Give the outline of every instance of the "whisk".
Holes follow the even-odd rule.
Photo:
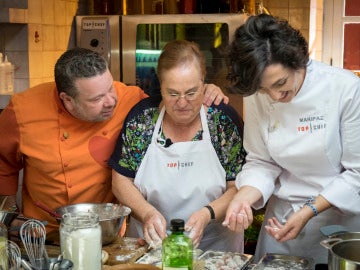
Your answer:
[[[41,269],[48,264],[48,260],[47,255],[45,248],[45,244],[46,234],[45,226],[39,221],[34,219],[30,219],[23,223],[20,229],[20,236],[26,252],[29,258],[31,265],[36,269]]]
[[[19,270],[21,265],[21,254],[19,246],[14,242],[9,240],[8,239],[5,243],[4,247],[0,250],[0,257],[2,261],[3,262],[0,264],[0,268],[1,270],[3,266],[5,268],[3,269],[15,270]]]
[[[8,268],[7,265],[7,259],[6,244],[6,240],[4,240],[0,239],[0,270],[3,270]]]

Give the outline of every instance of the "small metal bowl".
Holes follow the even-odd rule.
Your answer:
[[[131,210],[125,206],[121,206],[117,204],[107,203],[98,204],[94,203],[83,203],[79,204],[68,205],[57,209],[54,211],[62,216],[66,213],[93,212],[99,216],[99,222],[101,226],[102,232],[102,245],[106,245],[113,242],[117,239],[120,230],[126,217],[130,214]],[[61,222],[61,218],[56,218],[59,224]]]
[[[8,227],[10,227],[11,223],[19,214],[19,212],[10,211],[6,211],[0,210],[0,222],[1,222]]]

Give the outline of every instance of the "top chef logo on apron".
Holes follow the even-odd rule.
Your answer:
[[[175,162],[168,162],[167,164],[167,168],[172,168],[180,170],[180,168],[192,167],[194,166],[194,162],[190,161],[183,162],[179,161]]]
[[[316,115],[314,116],[310,116],[299,118],[299,124],[297,127],[297,131],[300,133],[306,132],[308,133],[312,133],[326,128],[326,123],[323,115]]]

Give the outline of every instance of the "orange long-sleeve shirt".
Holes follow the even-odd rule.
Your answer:
[[[124,120],[131,107],[147,95],[136,86],[127,86],[119,82],[113,82],[118,96],[118,102],[113,116],[109,121],[95,123],[87,122],[75,118],[68,113],[59,99],[55,83],[45,83],[29,89],[12,97],[9,104],[0,115],[0,195],[15,195],[18,188],[18,176],[19,170],[24,169],[22,193],[22,209],[25,216],[49,221],[48,227],[49,231],[57,227],[55,219],[33,204],[38,200],[52,209],[69,204],[88,202],[113,202],[115,199],[111,191],[111,170],[107,165],[107,161],[113,150],[116,139],[123,125]]]

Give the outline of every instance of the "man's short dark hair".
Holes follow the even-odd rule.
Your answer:
[[[74,98],[76,97],[78,93],[75,84],[76,79],[83,78],[89,78],[103,74],[107,70],[108,66],[107,61],[98,53],[88,49],[75,47],[77,48],[68,50],[64,53],[60,57],[55,65],[55,71],[54,69],[55,79],[56,85],[59,93],[64,92],[68,95]]]

